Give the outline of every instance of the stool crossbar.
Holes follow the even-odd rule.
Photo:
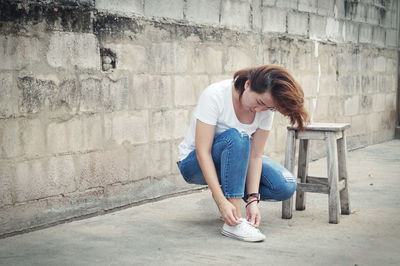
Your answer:
[[[345,130],[351,126],[347,123],[313,123],[306,126],[305,131],[299,131],[296,127],[288,126],[288,134],[285,155],[285,167],[294,174],[294,169],[296,153],[296,140],[299,139],[299,147],[296,198],[296,210],[305,210],[305,192],[321,193],[328,194],[329,216],[329,222],[336,224],[340,222],[339,207],[341,214],[350,214],[350,207],[348,185],[347,165],[346,164],[347,152],[346,135]],[[327,148],[327,177],[322,177],[308,176],[308,165],[309,159],[308,152],[309,140],[324,140]],[[293,197],[282,202],[282,218],[287,219],[292,219]]]

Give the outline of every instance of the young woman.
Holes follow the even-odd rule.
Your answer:
[[[289,117],[292,124],[297,124],[300,130],[304,127],[308,115],[304,107],[304,94],[302,89],[287,70],[279,66],[273,65],[263,65],[263,66],[239,70],[234,74],[233,78],[211,84],[201,94],[185,139],[179,146],[179,160],[177,164],[186,183],[208,185],[225,223],[220,231],[224,235],[246,241],[262,241],[265,237],[258,229],[261,219],[258,204],[259,200],[271,200],[280,201],[290,198],[296,189],[296,180],[290,172],[278,163],[263,155],[265,145],[272,125],[275,110]],[[246,202],[246,219],[242,218],[241,208],[242,200]]]

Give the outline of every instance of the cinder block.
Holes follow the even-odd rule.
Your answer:
[[[324,74],[326,75],[321,75],[320,80],[320,95],[327,96],[332,96],[336,95],[336,88],[338,87],[338,83],[336,80],[336,76],[331,74]]]
[[[137,73],[144,73],[148,72],[148,58],[146,48],[142,46],[133,44],[125,43],[108,43],[106,47],[116,53],[117,60],[116,61],[116,69],[124,70],[128,70]]]
[[[152,193],[151,187],[154,186],[151,179],[147,178],[133,183],[122,184],[118,183],[112,185],[106,186],[105,190],[104,209],[111,209],[129,204],[143,200],[153,198],[154,193]]]
[[[361,59],[360,61],[361,65],[360,63],[360,68],[363,69],[373,69],[374,67],[374,58],[375,57],[364,55],[359,58]]]
[[[364,24],[362,24],[360,25],[359,34],[359,42],[362,43],[371,43],[372,41],[372,26]]]
[[[173,111],[174,116],[173,127],[173,137],[176,138],[183,138],[186,134],[186,132],[189,126],[189,122],[190,118],[189,115],[189,111],[185,109],[177,109]]]
[[[374,113],[370,112],[367,116],[368,123],[367,124],[368,131],[370,134],[375,131],[381,131],[382,117],[380,113]]]
[[[248,1],[243,1],[226,0],[222,0],[221,13],[221,24],[230,27],[243,29],[247,30],[251,28],[250,21],[250,5]],[[231,14],[235,14],[234,16]]]
[[[397,7],[396,9],[392,11],[391,16],[391,27],[395,29],[398,27],[398,23],[397,20],[398,22]],[[392,1],[397,3],[399,1]]]
[[[16,174],[15,178],[16,198],[16,202],[21,202],[58,195],[64,193],[72,192],[76,190],[75,176],[76,176],[73,157],[69,154],[64,156],[54,157],[25,161],[16,163]]]
[[[310,97],[315,96],[316,92],[317,82],[317,77],[313,74],[305,74],[301,75],[298,75],[296,79],[301,86],[303,90],[306,97]]]
[[[97,39],[94,34],[84,33],[55,32],[54,32],[51,36],[47,54],[47,60],[50,66],[70,69],[74,69],[75,67],[83,69],[100,69],[100,62],[99,45]]]
[[[378,26],[374,26],[376,27],[373,27],[373,32],[372,43],[379,46],[384,46],[385,44],[385,33],[386,33],[385,29],[382,28]]]
[[[193,21],[197,23],[202,23],[218,25],[219,23],[220,5],[220,1],[208,0],[199,1],[195,0],[187,0],[186,16],[186,20]]]
[[[355,7],[354,7],[352,15],[352,20],[356,21],[357,22],[366,22],[366,7],[363,3],[359,2],[358,3]]]
[[[316,13],[317,11],[317,0],[299,0],[298,5],[298,10],[301,11],[305,12]]]
[[[194,81],[191,76],[185,75],[187,76],[175,76],[174,81],[175,86],[174,95],[175,95],[174,100],[174,106],[180,106],[195,105],[197,101],[196,96],[195,84]]]
[[[1,59],[0,70],[17,70],[29,67],[40,65],[43,60],[43,56],[40,52],[46,50],[44,47],[44,42],[43,42],[36,38],[20,37],[19,35],[18,37],[8,34],[7,36],[3,35],[0,36],[0,51]]]
[[[231,73],[244,68],[251,67],[252,65],[252,57],[248,54],[249,50],[246,51],[246,50],[234,47],[230,47],[228,48],[227,49],[227,61],[224,65],[224,70],[227,72],[231,72]]]
[[[389,47],[396,47],[398,46],[397,39],[397,32],[396,30],[388,29],[386,31],[386,45]]]
[[[98,149],[102,147],[102,120],[100,115],[93,115],[86,117],[83,116],[79,117],[75,117],[67,121],[55,122],[50,123],[47,129],[47,136],[48,148],[50,152],[55,154],[59,153],[92,150]]]
[[[67,107],[70,112],[72,113],[76,113],[79,107],[80,97],[80,91],[78,87],[78,82],[74,79],[65,79],[60,83],[58,87],[59,87],[57,94],[55,96],[56,99],[51,107],[53,109],[59,108],[63,106]]]
[[[20,156],[23,154],[23,150],[22,146],[21,137],[22,133],[19,121],[18,119],[2,119],[0,122],[0,158],[10,158]]]
[[[148,82],[148,75],[135,75],[131,78],[133,79],[132,84],[133,85],[129,86],[129,91],[128,95],[129,99],[129,109],[135,110],[138,109],[145,109],[149,107],[149,96],[148,87],[150,87],[149,83]]]
[[[367,120],[365,115],[356,115],[351,117],[351,126],[349,130],[349,134],[352,135],[359,135],[366,134],[368,133],[366,128]]]
[[[334,7],[335,1],[329,0],[318,0],[317,4],[318,10],[317,8],[317,13],[320,15],[332,17],[334,16]]]
[[[56,84],[51,80],[45,80],[33,78],[33,77],[24,76],[19,78],[18,83],[20,94],[21,100],[20,98],[19,109],[21,113],[36,113],[40,111],[45,102],[45,99],[52,98],[56,95]]]
[[[114,208],[119,206],[123,206],[132,203],[142,201],[146,199],[150,199],[164,195],[178,192],[179,191],[186,190],[192,186],[190,186],[182,182],[182,178],[175,175],[169,175],[162,178],[156,178],[150,177],[145,179],[139,180],[133,183],[123,184],[115,184],[111,186],[107,186],[105,191],[106,195],[105,200],[105,208],[108,209]]]
[[[355,94],[355,90],[354,89],[356,85],[353,75],[341,75],[339,79],[339,91],[338,91],[340,95],[351,95]]]
[[[366,22],[370,24],[376,25],[379,24],[380,12],[380,8],[379,8],[374,5],[370,5],[366,7]]]
[[[334,17],[340,19],[346,19],[346,18],[350,19],[350,16],[347,14],[345,13],[351,13],[347,11],[346,10],[346,1],[344,0],[337,0],[339,1],[335,1],[334,12]]]
[[[262,0],[253,0],[251,1],[252,21],[252,30],[257,31],[263,30],[262,29]]]
[[[170,76],[149,75],[147,84],[145,88],[146,88],[149,99],[149,108],[153,108],[157,109],[170,107],[173,106],[173,92],[171,78]]]
[[[276,6],[280,8],[297,9],[298,4],[297,1],[298,0],[276,0]]]
[[[378,91],[377,79],[374,75],[370,76],[364,75],[361,78],[362,93],[373,93]]]
[[[128,109],[129,93],[129,82],[127,77],[123,77],[119,79],[114,80],[107,78],[103,78],[101,85],[103,97],[102,98],[103,106],[106,111],[117,111],[124,110]]]
[[[206,73],[213,74],[222,73],[223,51],[217,48],[202,45],[194,48],[194,56],[192,62],[192,68],[194,73]]]
[[[345,28],[344,40],[345,42],[358,43],[359,31],[359,25],[351,22],[349,21],[345,21],[343,27]]]
[[[13,187],[13,182],[15,175],[15,168],[13,167],[13,163],[8,161],[0,161],[0,170],[1,168],[0,175],[0,208],[4,206],[4,205],[8,205],[13,203],[13,192],[14,194]]]
[[[358,95],[353,95],[355,96],[351,96],[345,99],[344,104],[344,115],[349,116],[359,114],[359,110],[360,96]]]
[[[148,113],[147,109],[142,111],[133,111],[131,112],[123,111],[105,114],[105,137],[106,141],[110,144],[114,143],[119,145],[126,141],[130,144],[135,144],[146,143],[149,139],[149,134]]]
[[[209,79],[208,75],[195,75],[197,76],[192,76],[194,86],[195,90],[196,98],[196,104],[198,100],[200,95],[205,88],[211,83]],[[220,79],[222,80],[226,79],[224,78]]]
[[[104,0],[96,0],[95,2],[95,6],[98,10],[106,12],[116,13],[131,14],[138,14],[142,15],[144,14],[143,5],[143,0],[116,0],[112,1]]]
[[[263,7],[263,32],[275,32],[282,33],[286,32],[286,11],[281,9],[267,7]]]
[[[380,17],[379,22],[380,25],[386,28],[391,28],[391,17],[392,13],[391,11],[387,11],[385,12],[383,17]]]
[[[396,93],[389,93],[385,94],[385,104],[386,110],[391,111],[397,110],[396,109]]]
[[[132,180],[139,180],[150,176],[150,169],[155,166],[153,164],[152,166],[150,162],[152,154],[150,151],[150,148],[148,144],[144,144],[142,145],[137,145],[133,147],[129,153],[129,166],[130,164],[129,179]]]
[[[39,119],[23,119],[20,124],[21,126],[23,147],[25,156],[29,157],[33,157],[42,155],[46,154],[46,142],[45,138],[46,134],[46,125]]]
[[[276,0],[263,0],[262,3],[263,6],[275,6]]]
[[[342,42],[343,40],[342,31],[343,23],[340,22],[340,21],[333,18],[328,17],[327,19],[326,30],[326,35],[328,40],[331,40],[337,42]]]
[[[324,17],[310,14],[310,25],[309,34],[311,39],[324,40],[326,39],[326,31],[327,21],[326,17]]]
[[[163,111],[157,111],[152,113],[151,118],[150,125],[151,123],[151,140],[157,141],[168,140],[172,138],[173,131],[174,125],[174,121],[175,117],[173,111],[165,111],[161,110]]]
[[[94,114],[96,115],[83,116],[81,117],[82,129],[82,141],[80,151],[86,151],[102,149],[103,147],[103,119],[101,114]]]
[[[171,171],[171,144],[168,142],[162,142],[158,143],[150,144],[151,155],[150,158],[150,165],[153,166],[158,166],[156,167],[151,167],[149,170],[150,175],[154,177],[159,177],[169,175]]]
[[[396,59],[386,58],[386,69],[387,73],[396,73],[397,69],[397,67],[398,63]]]
[[[319,96],[315,98],[313,104],[312,103],[313,108],[315,103],[315,112],[313,116],[314,117],[314,121],[326,121],[328,118],[328,112],[327,97],[321,96],[319,94]]]
[[[0,118],[6,118],[14,116],[14,117],[17,116],[18,112],[18,94],[16,85],[14,81],[13,76],[11,73],[6,72],[2,72],[1,74],[0,72],[0,89],[1,87],[0,94]]]
[[[289,13],[288,16],[288,33],[291,34],[306,36],[308,32],[308,16],[307,14],[295,13]]]
[[[182,0],[160,1],[154,0],[144,0],[144,12],[145,16],[165,17],[169,18],[178,19],[183,19],[183,17],[184,1]]]
[[[360,113],[364,114],[368,114],[372,112],[373,102],[373,97],[369,94],[367,95],[362,95],[360,99],[361,100],[360,109]]]
[[[83,112],[98,112],[102,110],[103,108],[103,97],[101,80],[94,78],[89,77],[81,80],[81,88],[80,111]]]
[[[382,93],[378,93],[380,94],[374,94],[373,96],[372,107],[373,105],[372,111],[375,112],[385,111],[386,95]]]
[[[125,182],[129,180],[129,154],[125,149],[121,148],[120,149],[108,151],[93,152],[89,153],[76,155],[76,166],[77,188],[81,191],[96,187],[101,187],[118,182]]]
[[[193,55],[193,50],[191,45],[186,45],[182,43],[168,43],[164,42],[162,43],[155,43],[151,45],[150,50],[151,51],[149,59],[151,67],[150,71],[153,73],[185,73],[192,70],[190,68],[192,63]]]
[[[386,70],[386,58],[384,56],[380,56],[374,59],[375,62],[374,63],[374,70],[377,72],[385,72]]]

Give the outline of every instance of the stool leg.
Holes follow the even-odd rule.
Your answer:
[[[302,179],[301,180],[301,183],[306,183],[306,181],[308,173],[308,140],[304,139],[301,139],[299,145],[298,169],[298,178]],[[305,210],[305,192],[297,190],[296,193],[296,210]]]
[[[287,168],[293,175],[295,157],[296,149],[296,144],[295,131],[293,130],[288,130],[287,142],[285,154],[285,168]],[[291,219],[292,217],[293,196],[292,198],[283,201],[282,204],[282,218],[285,219]]]
[[[345,188],[342,190],[340,192],[341,214],[345,214],[349,215],[350,213],[350,203],[349,199],[348,182],[347,163],[346,165],[347,159],[347,149],[346,136],[344,130],[343,133],[343,138],[337,140],[338,150],[339,162],[338,160],[339,172],[339,180],[343,180],[344,179],[345,184]]]
[[[329,194],[328,193],[329,201],[329,223],[333,223],[335,224],[339,223],[339,203],[340,197],[339,199],[338,182],[338,160],[337,147],[336,136],[335,132],[326,132],[326,140],[328,156],[327,157],[328,172]]]

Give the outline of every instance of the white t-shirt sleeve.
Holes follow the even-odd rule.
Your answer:
[[[271,130],[272,128],[273,121],[274,117],[274,112],[268,111],[268,110],[264,112],[263,112],[262,116],[261,116],[259,124],[259,128],[265,130]]]
[[[202,93],[199,98],[198,104],[196,108],[195,114],[195,118],[196,118],[205,123],[212,125],[216,125],[218,120],[219,114],[219,103],[217,95],[214,92],[212,87],[207,87]]]

